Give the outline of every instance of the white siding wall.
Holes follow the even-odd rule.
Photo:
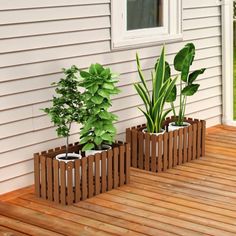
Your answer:
[[[110,0],[43,0],[39,1],[31,0],[0,0],[0,149],[0,194],[29,185],[33,183],[33,167],[32,154],[37,151],[44,150],[63,144],[63,140],[57,138],[49,118],[42,113],[39,109],[49,105],[53,90],[49,85],[54,81],[58,80],[61,76],[61,68],[75,64],[82,68],[87,68],[91,62],[98,62],[111,67],[113,71],[121,73],[119,86],[123,92],[114,98],[112,110],[120,117],[117,124],[119,138],[124,138],[124,128],[146,121],[136,107],[142,103],[133,88],[133,84],[138,78],[136,71],[135,54],[137,50],[142,58],[141,62],[148,76],[157,56],[160,55],[161,45],[115,52],[110,51]],[[188,41],[194,42],[197,48],[197,56],[194,68],[207,67],[207,71],[199,81],[201,85],[200,93],[189,99],[187,113],[193,117],[206,119],[208,126],[220,123],[222,106],[221,91],[221,24],[220,9],[215,0],[183,0],[183,14],[184,42],[167,44],[168,61],[173,61],[174,54]],[[72,141],[77,139],[78,127],[74,126],[73,131]]]

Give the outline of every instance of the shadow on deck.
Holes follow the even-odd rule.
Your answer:
[[[166,173],[156,174],[135,169],[131,170],[131,184],[87,200],[71,206],[62,206],[38,199],[32,194],[33,188],[21,190],[0,197],[0,235],[80,235],[152,235],[159,236],[184,235],[188,236],[203,235],[217,235],[221,236],[236,235],[236,128],[218,126],[208,130],[206,142],[206,157],[191,162],[167,171]]]

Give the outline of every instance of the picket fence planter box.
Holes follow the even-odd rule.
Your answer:
[[[116,188],[125,184],[128,184],[130,180],[130,144],[119,142],[114,144],[111,150],[92,156],[84,157],[79,160],[71,161],[67,163],[55,160],[55,156],[65,152],[65,146],[62,147],[34,154],[34,166],[35,188],[35,192],[38,197],[66,205],[69,205]],[[69,146],[69,152],[81,153],[82,146],[76,143]]]
[[[192,160],[197,159],[205,155],[205,142],[206,126],[206,122],[202,120],[193,119],[189,118],[185,118],[185,121],[189,122],[191,125],[187,127],[177,130],[168,132],[158,136],[143,132],[142,130],[146,128],[146,125],[140,125],[136,127],[128,128],[126,131],[126,142],[131,144],[131,166],[137,168],[148,171],[157,172],[163,172],[178,165],[188,162]],[[171,117],[166,119],[164,123],[164,127],[167,132],[168,128],[169,123],[173,122],[175,118]]]

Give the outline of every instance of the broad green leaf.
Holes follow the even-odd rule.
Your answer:
[[[193,59],[193,53],[191,53],[187,55],[183,63],[182,67],[181,76],[181,80],[185,82],[187,82],[190,69],[191,64]]]
[[[105,125],[104,128],[104,130],[110,133],[114,133],[112,134],[116,133],[116,128],[112,125],[114,124],[108,124],[110,125]]]
[[[169,64],[166,60],[165,65],[165,70],[164,81],[165,81],[171,77],[171,69]],[[155,71],[158,65],[159,59],[158,59],[155,65]]]
[[[87,142],[92,140],[92,136],[87,136],[85,137],[80,140],[80,144],[84,144],[87,143]]]
[[[104,134],[106,132],[102,129],[95,129],[95,131],[94,131],[96,136],[100,136]]]
[[[96,84],[95,84],[90,87],[88,89],[90,93],[95,94],[96,93],[98,89],[98,85]]]
[[[115,88],[113,84],[109,83],[104,83],[103,86],[103,88],[110,90],[113,90]]]
[[[91,99],[92,102],[99,105],[100,104],[102,103],[104,98],[100,96],[93,96]]]
[[[95,148],[95,147],[94,143],[88,143],[83,147],[82,151],[86,151],[91,150],[94,148]]]
[[[80,71],[80,76],[83,78],[90,78],[91,75],[89,75],[91,74],[85,71],[80,70],[82,71]]]
[[[173,91],[174,87],[176,87],[176,82],[178,78],[178,76],[176,76],[171,82],[169,85],[169,86],[166,91],[165,98],[166,102],[169,97],[170,99],[171,94]]]
[[[98,115],[101,119],[105,119],[109,120],[111,118],[111,114],[110,113],[106,111],[103,111],[98,114]]]
[[[89,66],[89,73],[93,75],[96,75],[97,73],[96,68],[94,64],[91,64],[90,68]]]
[[[199,84],[192,84],[187,86],[182,90],[181,94],[182,92],[182,95],[189,96],[191,96],[195,94],[198,90],[200,86]]]
[[[177,94],[177,87],[175,84],[174,87],[170,93],[168,97],[167,95],[166,102],[174,102],[176,100]]]
[[[113,141],[113,137],[110,135],[112,134],[106,133],[102,135],[101,138],[106,141],[112,142]]]
[[[99,89],[101,90],[98,90],[98,94],[103,97],[106,98],[110,98],[110,94],[107,90],[103,89]]]
[[[96,136],[94,139],[95,144],[98,146],[101,144],[102,144],[103,140],[101,137]]]
[[[180,71],[182,71],[183,66],[185,59],[188,55],[192,53],[193,57],[192,58],[193,61],[195,54],[195,46],[191,43],[187,44],[176,54],[176,55],[174,59],[174,64],[175,70]],[[190,63],[191,66],[192,62],[192,60]]]
[[[189,85],[193,83],[197,78],[198,76],[204,73],[206,69],[204,68],[197,70],[193,72],[189,75],[188,82]]]
[[[101,74],[102,70],[103,72],[104,70],[103,66],[97,63],[95,65],[96,70],[98,74]]]

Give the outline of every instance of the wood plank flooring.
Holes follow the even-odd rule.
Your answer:
[[[186,236],[215,235],[220,236],[236,236],[236,129],[231,127],[218,126],[207,130],[206,149],[206,157],[191,162],[167,171],[166,173],[156,174],[135,169],[131,170],[131,184],[98,196],[71,206],[62,206],[38,199],[34,196],[32,187],[0,196],[0,236],[21,235],[49,236],[60,235],[77,236],[112,235],[127,235],[138,236],[142,235],[165,236],[181,235]]]

